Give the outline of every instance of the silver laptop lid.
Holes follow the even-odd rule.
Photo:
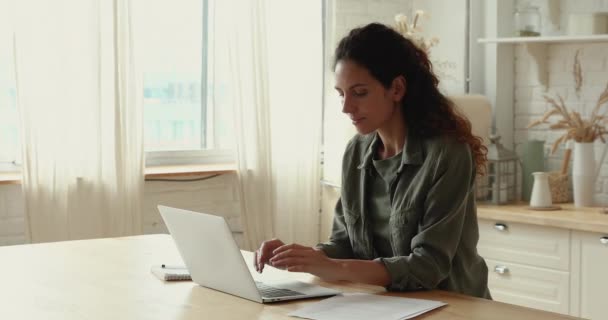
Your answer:
[[[238,247],[224,218],[222,217],[158,205],[158,209],[166,225],[176,244],[178,250],[191,275],[193,281],[199,285],[234,295],[257,302],[262,302],[262,298]]]

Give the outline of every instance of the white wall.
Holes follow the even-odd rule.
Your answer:
[[[24,199],[20,185],[0,185],[0,245],[9,245],[25,243],[24,201]]]
[[[156,208],[157,203],[191,210],[216,214],[226,217],[237,243],[242,244],[242,227],[240,217],[240,204],[235,182],[236,174],[225,174],[204,181],[188,182],[166,182],[146,181],[145,186],[143,204],[143,230],[145,234],[162,233],[168,233]],[[0,245],[7,245],[22,244],[26,242],[25,235],[24,211],[23,197],[20,185],[0,185]]]
[[[439,38],[439,43],[431,49],[430,57],[435,71],[440,77],[440,87],[444,93],[449,95],[458,94],[464,94],[466,89],[466,78],[465,80],[467,37],[466,33],[467,13],[467,0],[413,0],[413,10],[424,10],[425,16],[420,22],[420,26],[424,35],[428,39],[435,37]]]
[[[223,216],[227,221],[239,246],[243,245],[243,228],[241,223],[239,195],[236,184],[237,178],[236,174],[224,174],[203,181],[185,182],[172,182],[146,181],[143,200],[143,230],[144,234],[167,233],[167,230],[156,208],[158,204],[177,207],[183,209]]]

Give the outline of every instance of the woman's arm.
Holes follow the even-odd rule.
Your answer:
[[[328,242],[318,244],[315,248],[321,250],[330,258],[342,259],[353,258],[353,252],[347,230],[342,206],[341,197],[337,202],[335,208],[331,235]]]
[[[331,259],[321,250],[296,244],[290,244],[277,248],[273,253],[274,257],[269,260],[271,266],[293,272],[305,272],[313,274],[325,280],[334,281],[348,281],[383,286],[387,286],[390,282],[390,277],[388,271],[382,262],[378,261],[347,259]]]

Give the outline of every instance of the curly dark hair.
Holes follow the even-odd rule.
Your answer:
[[[487,150],[481,138],[472,134],[470,121],[455,108],[453,102],[442,94],[438,88],[439,81],[433,71],[431,63],[426,53],[409,40],[391,28],[379,23],[372,23],[365,26],[351,30],[339,43],[335,51],[333,69],[340,60],[350,60],[367,69],[385,88],[389,88],[396,77],[403,76],[406,80],[406,86],[407,90],[401,105],[405,123],[409,132],[419,137],[424,138],[446,135],[455,137],[457,141],[468,144],[472,152],[477,173],[484,174],[487,160]]]

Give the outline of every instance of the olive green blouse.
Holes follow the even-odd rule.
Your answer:
[[[410,135],[401,155],[387,160],[374,163],[373,159],[379,140],[376,133],[364,136],[358,134],[348,143],[343,159],[341,196],[336,206],[332,231],[329,241],[318,245],[329,257],[339,259],[374,259],[384,264],[391,278],[387,290],[400,291],[438,288],[474,296],[491,299],[487,285],[488,271],[485,261],[477,253],[477,243],[479,238],[474,189],[475,167],[470,147],[450,137],[420,138]]]

